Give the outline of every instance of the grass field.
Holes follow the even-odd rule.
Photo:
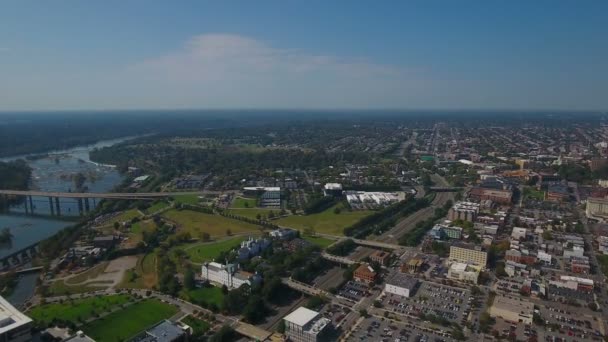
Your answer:
[[[120,214],[104,223],[103,225],[106,226],[106,225],[113,226],[115,222],[122,223],[122,222],[131,221],[133,218],[141,216],[139,212],[135,209],[130,209]]]
[[[256,199],[246,198],[240,197],[236,197],[233,201],[233,202],[231,206],[233,208],[255,208],[256,206]]]
[[[128,239],[125,243],[126,247],[135,247],[143,238],[143,232],[146,231],[151,232],[157,226],[152,219],[146,220],[137,222],[132,225],[128,234]]]
[[[196,335],[201,335],[206,333],[211,327],[210,323],[207,323],[209,322],[190,316],[188,316],[181,320],[181,321],[189,326],[193,329],[193,334]]]
[[[316,232],[333,235],[343,235],[343,229],[357,222],[364,217],[370,215],[374,211],[348,211],[343,209],[339,214],[334,213],[335,206],[341,206],[341,204],[337,204],[320,213],[300,216],[298,215],[291,216],[279,219],[273,222],[279,225],[303,230],[309,228],[313,228]]]
[[[203,305],[204,302],[208,306],[212,304],[216,306],[221,309],[223,304],[224,295],[221,288],[213,286],[199,288],[182,293],[183,297],[186,297],[187,300],[199,305]]]
[[[158,283],[156,268],[156,256],[154,253],[150,253],[143,256],[140,256],[135,269],[125,272],[124,278],[119,285],[119,287],[126,288],[152,288]]]
[[[199,232],[206,232],[213,237],[218,237],[227,236],[227,230],[230,230],[234,234],[248,232],[257,232],[260,226],[237,220],[227,218],[217,215],[207,214],[189,210],[184,210],[180,211],[173,209],[163,213],[163,217],[175,222],[179,225],[178,230],[182,232],[188,232],[193,236],[199,236]]]
[[[108,311],[113,307],[129,302],[130,295],[113,295],[111,296],[105,296],[93,297],[60,303],[54,303],[37,306],[26,314],[36,321],[41,326],[46,326],[55,319],[65,321],[69,321],[77,324],[81,321],[87,320],[88,318],[93,317],[96,313],[100,314]]]
[[[220,253],[224,251],[228,251],[240,245],[240,244],[246,237],[236,237],[234,238],[228,239],[216,242],[204,242],[187,245],[181,247],[187,254],[192,262],[201,263],[212,260],[218,257]]]
[[[134,336],[143,330],[155,324],[164,319],[169,318],[178,312],[178,308],[154,299],[148,299],[132,305],[124,309],[113,313],[90,323],[81,329],[88,335],[99,342],[105,342],[124,341]]]
[[[160,201],[155,203],[154,204],[145,210],[146,214],[152,214],[158,211],[166,208],[169,207],[169,203],[168,203],[164,201]]]
[[[524,190],[524,197],[536,200],[540,200],[541,201],[545,199],[545,195],[544,191],[540,191],[535,189],[531,187],[526,187]]]
[[[246,217],[252,219],[257,219],[257,216],[259,213],[262,218],[267,218],[270,212],[273,211],[276,216],[278,216],[280,212],[280,210],[276,210],[256,208],[251,208],[253,209],[228,209],[228,213],[235,215]]]
[[[174,196],[174,199],[176,203],[195,205],[199,203],[199,199],[197,195],[177,195],[179,196]]]
[[[335,242],[337,241],[317,236],[312,236],[301,234],[301,238],[314,244],[324,249]]]
[[[62,279],[57,281],[53,282],[49,288],[50,295],[64,295],[75,294],[94,291],[107,289],[111,285],[112,281],[104,282],[105,281],[93,282],[88,283],[85,285],[67,285]]]

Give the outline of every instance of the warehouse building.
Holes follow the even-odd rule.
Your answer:
[[[526,324],[532,324],[534,308],[534,304],[529,301],[522,298],[513,298],[499,295],[495,297],[492,307],[490,309],[490,315],[493,317],[499,317],[507,321],[516,323],[520,322]]]

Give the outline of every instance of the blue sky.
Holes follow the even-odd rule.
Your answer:
[[[273,1],[48,1],[6,0],[0,6],[0,110],[182,108],[352,108],[521,109],[608,110],[608,1],[602,1],[304,1],[281,0]]]

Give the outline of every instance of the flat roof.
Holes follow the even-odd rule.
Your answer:
[[[410,289],[411,290],[417,285],[418,281],[417,279],[404,274],[397,272],[392,278],[387,281],[387,284],[404,288]]]
[[[0,334],[7,332],[32,322],[32,320],[14,307],[7,301],[2,297],[0,295]]]
[[[284,320],[299,326],[303,326],[310,322],[318,316],[318,312],[309,309],[304,307],[300,307],[288,315],[284,317]]]

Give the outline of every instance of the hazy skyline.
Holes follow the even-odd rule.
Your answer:
[[[315,1],[217,2],[204,1],[154,2],[143,1],[62,2],[6,1],[0,12],[0,110],[215,108],[304,108],[480,109],[484,108],[521,109],[608,110],[608,45],[607,1],[533,1],[468,1],[458,2],[436,1],[333,2]]]

